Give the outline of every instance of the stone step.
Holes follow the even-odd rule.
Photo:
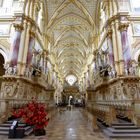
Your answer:
[[[31,126],[27,126],[25,127],[24,128],[25,132],[26,131],[31,128],[33,128]]]
[[[126,123],[120,123],[114,122],[116,123],[112,123],[112,126],[134,126],[136,124],[132,123],[128,123],[130,122]]]
[[[0,131],[0,135],[8,135],[9,133],[9,131]]]
[[[28,136],[29,135],[33,132],[33,127],[30,127],[29,129],[25,131],[24,135]]]
[[[98,128],[99,126],[101,129],[105,129],[107,127],[105,126],[100,122],[97,121]]]
[[[118,133],[120,134],[111,133],[109,130],[105,129],[103,131],[105,134],[106,135],[111,138],[127,138],[131,139],[129,138],[135,139],[136,138],[140,138],[140,133],[136,134],[138,133],[120,133],[122,134]]]
[[[112,128],[119,129],[139,129],[139,127],[135,126],[114,126],[116,125],[112,126]]]
[[[107,128],[107,130],[111,131],[113,133],[139,133],[140,135],[140,129],[117,129],[111,128]]]
[[[119,118],[117,118],[117,121],[121,123],[130,123],[132,122]]]
[[[0,131],[9,131],[9,127],[0,127]]]
[[[9,127],[13,124],[9,123],[2,123],[4,124],[0,124],[0,127]],[[27,125],[23,123],[19,123],[18,126],[22,126],[23,127]]]

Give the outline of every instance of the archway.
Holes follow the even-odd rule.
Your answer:
[[[0,54],[0,89],[1,87],[1,82],[2,84],[1,75],[2,77],[5,73],[4,64],[4,58],[2,54]]]
[[[4,61],[5,61],[3,56],[4,55],[0,54],[0,76],[3,76],[5,73],[4,65]]]
[[[139,53],[138,60],[138,65],[139,75],[140,77],[140,55]]]

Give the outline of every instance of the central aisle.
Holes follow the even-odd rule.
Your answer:
[[[88,121],[87,121],[82,113],[81,109],[75,109],[71,111],[66,110],[60,111],[59,112],[59,113],[53,121],[49,126],[47,129],[47,140],[107,140],[107,139],[102,133],[98,132],[96,133],[91,131],[90,127],[88,125]]]

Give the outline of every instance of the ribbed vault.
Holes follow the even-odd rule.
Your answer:
[[[95,45],[91,45],[91,39],[94,35],[96,31],[95,24],[94,24],[96,5],[97,0],[47,0],[48,10],[48,17],[47,34],[49,37],[51,41],[51,45],[50,52],[54,55],[57,67],[58,67],[58,71],[63,75],[64,81],[67,75],[74,75],[77,77],[77,81],[81,76],[83,72],[84,67],[86,67],[89,54],[91,54],[93,49],[91,48]]]

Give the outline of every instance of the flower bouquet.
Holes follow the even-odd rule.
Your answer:
[[[34,129],[35,135],[45,135],[45,132],[44,127],[48,125],[48,119],[46,118],[47,116],[47,114],[45,110],[45,105],[42,103],[38,103],[36,99],[33,99],[32,101],[28,103],[25,107],[14,111],[13,114],[15,116],[18,118],[20,118],[24,121],[23,122],[29,125],[35,126],[34,127]],[[39,134],[38,133],[39,131]]]

